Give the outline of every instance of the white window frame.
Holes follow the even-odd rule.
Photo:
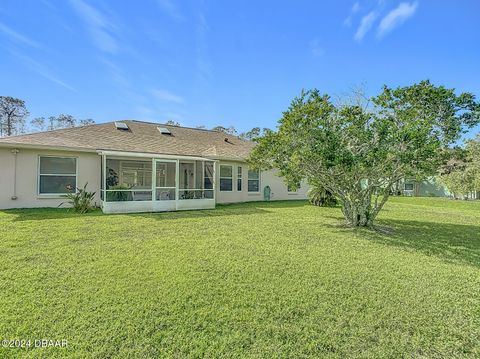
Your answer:
[[[57,193],[40,193],[40,176],[58,176],[73,177],[73,174],[54,174],[40,173],[41,165],[41,158],[56,158],[71,159],[75,159],[75,187],[73,193],[77,193],[78,183],[78,156],[68,156],[46,155],[38,155],[37,166],[37,196],[42,197],[52,197],[63,198],[67,194],[71,193],[73,192]]]
[[[243,167],[241,166],[237,166],[237,172],[236,187],[236,191],[238,192],[242,192],[243,190]],[[240,188],[241,186],[240,190],[238,184],[239,183],[239,180],[241,185]]]
[[[253,169],[248,169],[247,174],[247,192],[251,194],[257,194],[261,192],[261,172],[258,168],[257,170]],[[258,191],[250,191],[249,186],[249,181],[258,181]],[[258,171],[258,179],[250,179],[249,172],[252,171]]]
[[[224,164],[220,164],[219,167],[219,191],[222,192],[233,192],[234,190],[234,166],[232,165]],[[222,190],[221,187],[221,180],[223,179],[230,179],[232,183],[232,189],[230,190]],[[231,169],[231,176],[229,177],[222,177],[221,174],[222,171],[221,170],[222,167],[230,167]]]
[[[287,185],[287,193],[290,194],[298,194],[298,191],[301,187],[301,183],[298,183],[297,189],[295,190],[291,190],[288,184]]]
[[[415,187],[415,184],[413,183],[404,183],[404,191],[414,191]],[[407,189],[406,186],[408,185],[413,187],[411,189]]]

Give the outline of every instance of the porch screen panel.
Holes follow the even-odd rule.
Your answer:
[[[214,198],[214,185],[213,187],[214,179],[214,162],[210,161],[205,161],[204,168],[204,190],[205,198],[212,199]]]
[[[156,191],[155,198],[157,201],[170,200],[175,200],[176,188],[176,163],[172,162],[156,161]]]
[[[152,201],[152,160],[117,159],[107,158],[106,163],[106,172],[105,176],[106,188],[106,201],[110,202],[127,201]]]

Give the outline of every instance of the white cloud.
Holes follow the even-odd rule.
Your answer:
[[[41,47],[38,43],[23,35],[22,35],[6,25],[0,22],[0,31],[9,37],[9,39],[15,42],[24,44],[32,47],[39,48]]]
[[[313,39],[309,44],[310,50],[313,56],[314,57],[319,58],[317,57],[322,57],[325,53],[324,49],[321,47],[319,39]]]
[[[366,15],[362,17],[360,24],[354,36],[354,40],[361,41],[368,31],[372,28],[373,24],[377,17],[377,13],[374,11],[372,11]]]
[[[13,55],[22,60],[25,65],[32,71],[43,77],[48,80],[73,92],[77,92],[77,90],[63,81],[58,78],[51,69],[50,69],[45,65],[27,56],[14,51],[10,51]]]
[[[354,3],[352,7],[351,12],[354,13],[358,12],[360,9],[360,4],[358,1]]]
[[[184,99],[183,98],[168,91],[163,89],[153,89],[152,91],[152,95],[158,100],[164,102],[170,102],[180,104],[184,103]]]
[[[171,0],[157,0],[158,5],[171,17],[176,20],[184,20],[184,18],[181,14],[176,4]]]
[[[377,34],[380,38],[391,31],[396,27],[400,25],[404,22],[409,18],[414,15],[416,11],[418,6],[418,2],[412,3],[403,2],[398,5],[398,7],[389,12],[381,21],[378,30]]]
[[[75,10],[85,23],[88,30],[96,46],[101,50],[108,53],[117,53],[119,48],[116,39],[112,33],[115,27],[105,16],[92,6],[81,0],[70,0]]]
[[[360,9],[360,4],[358,1],[353,4],[349,15],[344,21],[344,25],[349,27],[352,25],[352,21],[353,17]]]

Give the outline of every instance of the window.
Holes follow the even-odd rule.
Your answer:
[[[413,191],[414,189],[414,184],[412,183],[405,183],[404,186],[404,190],[409,191]]]
[[[242,168],[243,167],[239,166],[237,168],[237,191],[242,191]]]
[[[294,187],[290,185],[287,185],[287,192],[292,193],[296,193],[300,187],[300,183],[297,183],[296,185],[296,189],[292,188]]]
[[[220,165],[220,191],[232,191],[233,189],[233,167],[229,165]]]
[[[260,171],[257,169],[249,169],[248,172],[248,192],[259,192],[260,190]]]
[[[67,194],[75,191],[77,187],[77,159],[73,157],[57,157],[43,156],[39,158],[39,167],[38,190],[38,194]]]

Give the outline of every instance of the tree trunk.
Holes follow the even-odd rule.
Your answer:
[[[373,222],[376,217],[387,201],[389,197],[390,187],[378,195],[375,195],[375,200],[372,204],[372,193],[374,189],[360,194],[356,193],[356,196],[342,197],[342,211],[347,222],[347,224],[353,227],[369,227],[373,226]]]

